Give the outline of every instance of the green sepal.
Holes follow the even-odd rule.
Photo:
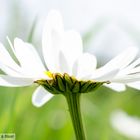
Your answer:
[[[76,81],[74,85],[73,84],[72,93],[79,93],[80,91],[80,83]]]
[[[53,79],[49,80],[38,80],[34,82],[36,83],[43,86],[44,88],[53,94],[58,94],[75,93],[87,93],[95,90],[99,87],[105,83],[106,82],[102,82],[86,81],[80,81],[71,76],[70,76],[67,74],[62,75],[57,73],[56,75],[55,73]]]
[[[92,83],[89,81],[87,82],[85,82],[81,84],[81,91],[82,93],[86,92],[88,88]]]
[[[59,89],[60,89],[60,91],[64,92],[65,90],[65,82],[63,82],[63,80],[61,76],[60,75],[56,75],[55,77],[56,81],[57,84]]]

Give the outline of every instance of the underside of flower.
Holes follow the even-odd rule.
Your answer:
[[[53,78],[50,80],[43,80],[45,79],[35,81],[35,83],[36,83],[42,86],[51,93],[53,94],[57,94],[74,93],[87,93],[93,91],[99,87],[103,84],[107,82],[95,82],[90,80],[86,81],[78,80],[76,78],[65,73],[65,74],[56,73],[56,74],[51,74],[51,76],[53,75]]]

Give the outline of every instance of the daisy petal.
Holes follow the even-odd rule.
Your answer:
[[[59,68],[62,73],[69,73],[70,75],[70,69],[64,54],[62,54],[64,53],[60,51],[59,54]]]
[[[35,91],[33,94],[32,99],[33,106],[34,104],[36,107],[40,107],[50,100],[53,96],[54,95],[50,93],[41,86],[39,86]]]
[[[140,81],[140,77],[138,78],[132,78],[126,77],[128,78],[116,79],[111,81],[111,82],[122,83],[126,84],[134,82]]]
[[[46,64],[49,70],[53,72],[59,72],[58,65],[58,55],[60,48],[62,44],[62,37],[64,32],[62,18],[61,14],[58,11],[52,10],[49,14],[47,18],[45,26],[44,25],[42,40],[43,53]]]
[[[14,69],[8,66],[7,66],[0,62],[0,68],[5,74],[15,77],[22,77],[23,75],[18,71],[17,71]]]
[[[13,77],[5,75],[0,75],[0,86],[12,87],[16,87],[27,86],[33,84],[33,79],[27,78],[23,78]]]
[[[24,73],[26,73],[30,75],[35,76],[39,74],[44,72],[45,70],[45,69],[39,57],[39,56],[36,51],[34,47],[30,44],[23,42],[21,39],[15,38],[14,43],[15,50],[15,54],[19,61],[21,65],[21,67]]]
[[[126,69],[129,70],[135,67],[140,64],[140,58],[139,58],[136,60],[127,67]]]
[[[82,40],[80,34],[75,31],[72,30],[70,31],[65,32],[64,37],[63,43],[65,43],[61,46],[61,50],[65,56],[66,59],[68,64],[69,64],[69,66],[71,69],[72,70],[73,65],[76,60],[82,55],[83,51],[83,47]]]
[[[102,67],[102,68],[95,70],[92,76],[91,75],[91,79],[95,80],[96,81],[110,81],[118,74],[119,70],[117,69],[111,69],[113,70],[109,69],[109,70],[105,68],[107,67]]]
[[[81,55],[75,63],[73,67],[73,75],[77,77],[79,79],[89,79],[92,74],[93,73],[95,69],[97,64],[96,57],[88,53],[83,53],[85,54]]]
[[[5,48],[3,45],[3,44],[0,43],[0,62],[7,66],[8,66],[14,69],[19,69],[19,67],[12,58],[9,53]]]
[[[120,69],[124,68],[133,61],[136,56],[138,52],[138,48],[132,47],[129,48],[117,56],[106,64],[105,66],[109,68],[111,67],[115,67]]]
[[[120,83],[124,83],[124,84],[136,82],[140,80],[140,74],[135,74],[133,75],[128,75],[121,77],[115,77],[115,78],[110,81],[112,82]]]
[[[136,82],[129,83],[126,85],[132,88],[134,88],[140,90],[140,82],[138,82],[140,81]]]
[[[125,91],[126,89],[125,85],[123,84],[115,83],[112,83],[108,84],[104,84],[104,86],[105,86],[119,92]]]

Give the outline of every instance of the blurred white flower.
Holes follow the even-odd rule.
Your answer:
[[[96,29],[92,32],[97,32],[96,37],[102,29],[101,25],[97,26],[96,27],[97,23],[102,24],[104,28],[109,23],[113,21],[115,25],[119,22],[124,23],[125,28],[129,23],[133,27],[135,27],[136,31],[139,31],[140,27],[139,13],[140,9],[139,10],[140,1],[138,0],[132,1],[134,0],[116,0],[118,1],[107,0],[101,1],[103,0],[69,0],[71,1],[63,0],[58,1],[56,0],[47,1],[45,0],[26,0],[16,1],[9,3],[11,2],[3,0],[4,4],[2,3],[1,9],[4,9],[4,11],[1,11],[1,17],[13,19],[12,15],[15,10],[16,6],[18,10],[18,23],[12,25],[18,25],[15,27],[18,31],[18,36],[22,36],[22,38],[26,38],[30,30],[31,24],[38,16],[40,18],[37,22],[34,34],[32,40],[36,43],[40,43],[40,38],[42,31],[41,29],[45,18],[46,20],[46,14],[50,9],[54,8],[60,10],[64,18],[65,24],[65,29],[69,29],[73,28],[78,30],[83,35],[93,27],[94,25]],[[91,44],[94,49],[94,54],[98,54],[103,57],[104,56],[109,59],[115,56],[122,48],[127,47],[126,42],[131,42],[138,43],[135,39],[128,38],[128,36],[125,37],[126,32],[122,37],[122,33],[118,31],[117,33],[115,32],[118,36],[113,35],[113,37],[109,38],[111,33],[107,31],[107,35],[103,36],[104,39],[102,44],[98,44],[95,40],[99,41],[98,37],[94,38],[95,36],[91,38],[96,42]],[[0,27],[1,34],[5,32],[5,21],[4,26]],[[7,34],[13,37],[13,31],[11,35],[11,29],[9,32],[9,25],[7,30],[9,33]],[[105,49],[109,49],[108,53],[104,53]],[[6,10],[12,14],[8,14],[8,17]],[[110,45],[106,42],[111,41]],[[15,14],[15,19],[17,18],[17,14]],[[6,20],[8,26],[9,21]],[[87,49],[87,45],[85,45],[85,49]],[[114,50],[115,53],[110,53]],[[0,25],[3,21],[2,18]],[[6,35],[3,34],[2,37]],[[26,29],[26,32],[23,30]],[[9,11],[13,11],[12,13]],[[12,22],[10,19],[10,23]]]
[[[124,112],[120,110],[118,111],[114,111],[111,116],[111,123],[114,129],[115,129],[120,133],[125,136],[129,138],[133,138],[131,139],[135,140],[133,139],[138,140],[140,139],[140,118],[136,117],[129,116],[129,115]]]
[[[29,18],[30,19],[37,16],[38,15],[42,17],[43,20],[44,18],[50,9],[54,8],[60,11],[61,11],[62,14],[64,18],[66,28],[74,28],[79,30],[77,31],[86,32],[95,22],[104,17],[107,18],[117,19],[119,21],[126,21],[130,23],[134,26],[138,28],[140,28],[140,20],[139,16],[140,8],[139,10],[140,1],[138,0],[119,0],[115,1],[109,0],[75,0],[69,0],[71,1],[65,0],[59,0],[61,1],[53,0],[49,1],[43,0],[35,0],[37,1],[31,0],[21,0],[21,4],[23,7],[23,11],[27,11]]]
[[[96,55],[102,58],[104,58],[104,63],[107,59],[108,60],[113,57],[117,54],[123,50],[121,49],[126,49],[128,47],[133,46],[137,46],[137,42],[131,37],[129,35],[121,26],[121,24],[115,20],[109,23],[105,26],[93,37],[95,38],[91,37],[91,38],[86,45],[87,45],[86,50],[90,52],[91,53],[95,54],[96,52]],[[107,50],[109,51],[106,51]]]
[[[3,40],[5,35],[6,35],[7,27],[8,26],[9,12],[10,11],[9,8],[9,4],[7,4],[7,1],[3,0],[1,0],[0,3],[1,3],[0,6],[0,22],[1,20],[0,25],[0,40]]]
[[[60,86],[60,89],[65,91],[67,85],[62,83],[66,75],[70,78],[75,77],[74,81],[79,85],[81,81],[89,85],[88,81],[90,81],[90,84],[99,84],[101,83],[108,87],[112,88],[118,91],[125,90],[125,84],[130,86],[133,84],[137,88],[136,84],[134,82],[140,81],[140,66],[139,68],[140,59],[134,61],[135,58],[138,51],[138,49],[133,47],[129,48],[119,55],[100,68],[96,69],[97,62],[95,56],[88,53],[83,53],[83,48],[82,41],[80,36],[77,32],[72,30],[64,31],[62,19],[61,15],[58,11],[52,10],[49,14],[45,25],[43,33],[42,44],[43,56],[45,61],[46,67],[41,60],[36,50],[31,44],[24,42],[20,39],[16,38],[14,41],[14,46],[11,45],[13,44],[9,41],[12,50],[19,63],[19,64],[14,61],[8,52],[2,44],[0,44],[0,69],[7,75],[0,75],[0,86],[9,86],[13,87],[30,85],[34,83],[38,83],[40,85],[35,92],[32,99],[34,105],[41,106],[49,100],[53,96],[50,93],[52,90],[59,91],[50,86],[50,81],[60,81],[57,86]],[[75,92],[81,92],[74,83],[72,87],[73,87]],[[47,86],[48,91],[44,89],[43,85]]]

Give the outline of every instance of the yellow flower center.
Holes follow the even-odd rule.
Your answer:
[[[49,78],[53,78],[53,73],[49,72],[51,71],[46,71],[43,73],[49,77]]]

